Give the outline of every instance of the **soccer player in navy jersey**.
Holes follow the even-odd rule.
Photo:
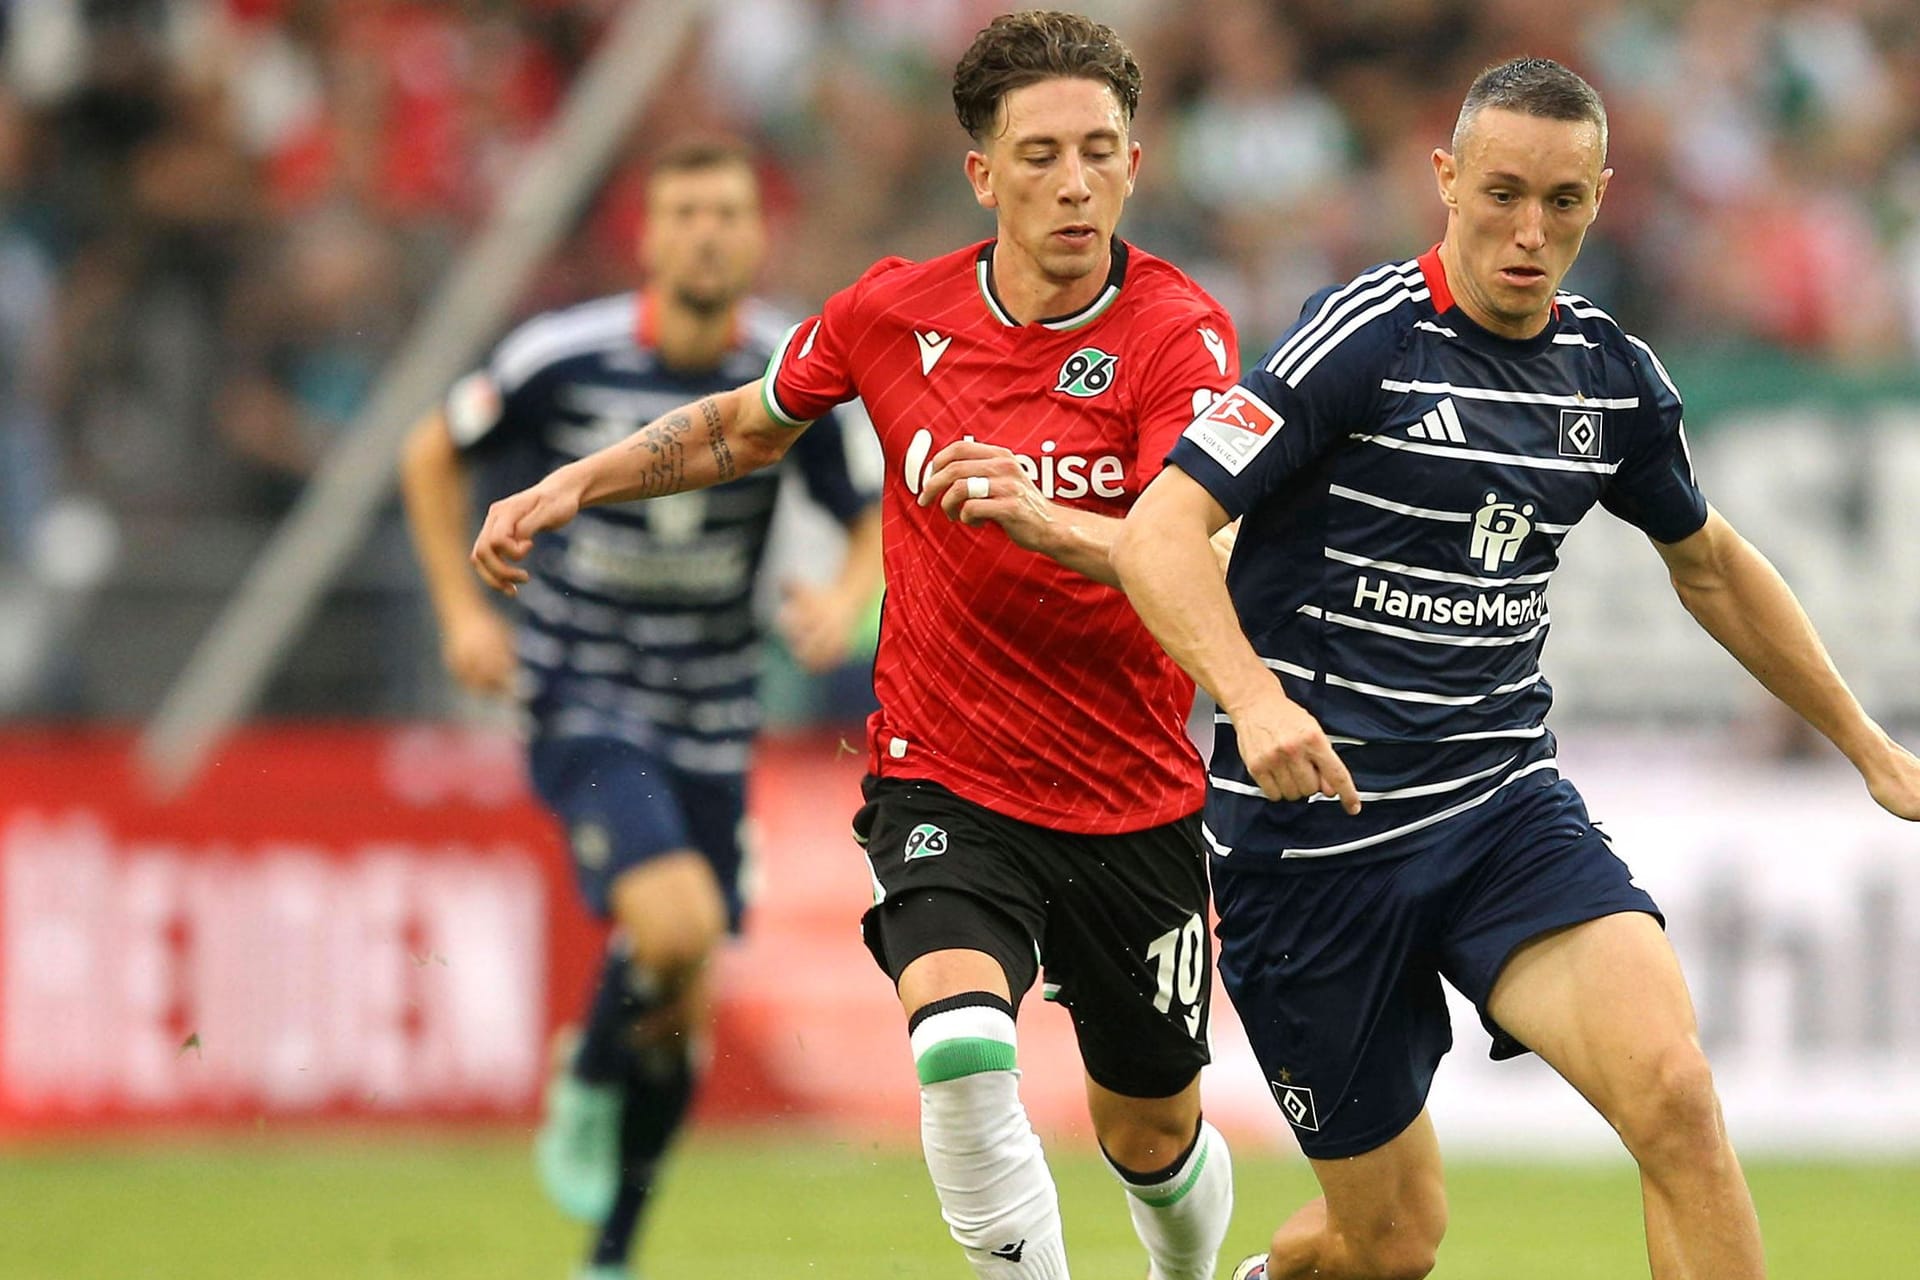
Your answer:
[[[758,724],[759,631],[752,598],[781,481],[772,470],[664,503],[603,508],[542,545],[521,595],[517,637],[491,606],[467,566],[469,474],[541,475],[597,449],[687,398],[730,387],[762,367],[785,326],[745,295],[763,257],[764,235],[755,176],[747,153],[726,143],[692,142],[666,152],[649,177],[642,251],[647,287],[539,317],[518,328],[412,432],[402,470],[409,520],[441,629],[446,666],[464,687],[503,694],[516,679],[525,705],[532,776],[538,793],[566,829],[585,902],[617,928],[578,1046],[558,1064],[535,1154],[544,1187],[563,1211],[599,1227],[584,1277],[622,1276],[655,1169],[690,1105],[707,1017],[706,964],[722,937],[742,924],[744,790],[751,740]],[[826,419],[796,445],[792,458],[812,496],[850,530],[841,574],[825,586],[796,588],[781,619],[795,657],[816,669],[837,661],[880,585],[878,504],[853,479],[840,421]]]
[[[920,1087],[923,1147],[946,1221],[978,1277],[1050,1280],[1068,1275],[1055,1187],[1017,1090],[1015,1010],[1038,975],[1074,1020],[1094,1131],[1121,1182],[1155,1280],[1211,1278],[1232,1205],[1228,1148],[1199,1110],[1210,988],[1199,758],[1184,730],[1193,690],[1118,592],[1107,552],[1125,514],[1193,414],[1233,381],[1235,336],[1219,306],[1177,269],[1114,236],[1141,154],[1129,135],[1140,70],[1113,31],[1077,14],[1032,12],[1000,17],[981,32],[954,72],[955,109],[975,144],[965,166],[977,202],[995,213],[996,237],[920,264],[886,258],[792,332],[758,382],[701,401],[493,506],[473,561],[489,584],[514,591],[535,538],[598,502],[679,493],[769,464],[806,437],[807,423],[857,394],[871,413],[884,450],[886,600],[876,665],[865,806],[854,820],[872,871],[874,904],[863,920],[867,947],[898,990]]]
[[[1439,1151],[1424,1105],[1432,1073],[1451,1040],[1441,978],[1472,998],[1494,1038],[1494,1057],[1537,1052],[1607,1117],[1639,1165],[1653,1275],[1739,1280],[1764,1274],[1758,1223],[1696,1034],[1694,1010],[1658,913],[1557,770],[1538,658],[1548,623],[1544,594],[1562,536],[1597,503],[1648,533],[1693,617],[1771,691],[1837,744],[1887,810],[1920,820],[1920,765],[1865,714],[1832,666],[1801,608],[1774,569],[1709,506],[1694,482],[1676,391],[1651,351],[1583,297],[1557,291],[1607,190],[1605,113],[1592,87],[1557,62],[1522,58],[1486,70],[1466,95],[1450,147],[1432,156],[1447,227],[1437,248],[1317,295],[1273,351],[1189,429],[1130,516],[1113,556],[1145,623],[1222,707],[1206,816],[1225,985],[1323,1190],[1235,1272],[1239,1279],[1425,1276],[1447,1223]],[[1233,517],[1242,521],[1226,584],[1208,572],[1208,535]]]

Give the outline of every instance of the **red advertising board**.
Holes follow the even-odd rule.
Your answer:
[[[162,803],[133,771],[129,734],[93,731],[14,732],[0,738],[0,1132],[264,1115],[461,1117],[525,1112],[539,1091],[548,1032],[588,984],[600,940],[571,897],[552,825],[527,797],[516,747],[502,737],[435,728],[384,730],[343,727],[252,731],[233,741],[189,792]]]
[[[580,907],[557,829],[527,792],[521,748],[502,734],[429,726],[295,726],[247,730],[184,795],[160,801],[133,769],[130,732],[79,730],[0,732],[0,1137],[159,1126],[301,1121],[526,1119],[536,1110],[554,1027],[577,1017],[597,972],[605,934]],[[872,897],[865,857],[848,835],[864,759],[833,733],[765,740],[749,788],[755,870],[746,935],[718,961],[715,1035],[699,1107],[704,1120],[798,1119],[906,1136],[917,1129],[917,1091],[900,1008],[861,944],[857,921]],[[1024,1094],[1039,1123],[1071,1129],[1083,1123],[1083,1086],[1067,1017],[1034,998],[1020,1021]]]

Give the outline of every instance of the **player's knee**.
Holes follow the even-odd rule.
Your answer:
[[[1143,1174],[1166,1168],[1196,1141],[1200,1120],[1198,1101],[1196,1096],[1189,1105],[1174,1105],[1171,1099],[1142,1100],[1141,1105],[1118,1110],[1102,1117],[1097,1125],[1097,1137],[1108,1158],[1117,1166],[1132,1173]]]
[[[685,986],[704,967],[717,945],[721,931],[702,927],[696,922],[682,922],[641,932],[630,930],[633,963],[658,979],[663,987],[677,989]]]
[[[1432,1272],[1437,1260],[1437,1242],[1430,1243],[1424,1240],[1397,1236],[1390,1241],[1380,1242],[1378,1248],[1366,1256],[1366,1269],[1359,1273],[1368,1280],[1422,1280]]]
[[[1716,1160],[1725,1147],[1724,1125],[1709,1063],[1698,1045],[1689,1042],[1653,1057],[1634,1086],[1626,1090],[1620,1112],[1614,1122],[1629,1150],[1644,1167]]]
[[[683,860],[679,863],[647,863],[623,875],[615,884],[613,896],[614,918],[627,936],[634,964],[669,985],[682,984],[702,968],[726,931],[726,906],[706,867]]]
[[[1394,1216],[1363,1232],[1346,1234],[1339,1242],[1345,1255],[1344,1266],[1337,1265],[1330,1269],[1333,1273],[1359,1280],[1421,1280],[1433,1270],[1445,1225],[1443,1210],[1438,1220],[1416,1213]]]
[[[1279,1256],[1301,1256],[1299,1236],[1289,1239],[1287,1232],[1318,1229],[1321,1242],[1304,1253],[1327,1274],[1363,1280],[1418,1280],[1432,1272],[1447,1225],[1448,1213],[1443,1185],[1436,1176],[1402,1184],[1397,1194],[1386,1194],[1385,1203],[1370,1198],[1359,1220],[1328,1213],[1322,1204],[1317,1214],[1305,1210],[1276,1234],[1273,1247]]]

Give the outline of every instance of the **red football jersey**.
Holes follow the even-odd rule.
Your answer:
[[[1203,767],[1184,730],[1194,687],[1140,623],[1123,593],[1015,545],[998,525],[966,526],[916,501],[932,455],[963,436],[1012,449],[1043,494],[1062,504],[1123,517],[1195,414],[1238,378],[1235,332],[1220,306],[1176,267],[1116,240],[1108,285],[1093,303],[1073,315],[1020,326],[1008,316],[991,290],[991,241],[923,263],[884,259],[793,331],[771,360],[764,388],[771,413],[797,426],[858,395],[875,424],[887,461],[883,503],[886,597],[874,677],[880,708],[869,721],[870,768],[877,775],[928,779],[1008,817],[1063,831],[1102,834],[1145,829],[1197,811],[1204,798]]]

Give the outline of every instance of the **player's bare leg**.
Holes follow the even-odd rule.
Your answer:
[[[1149,1280],[1211,1280],[1233,1209],[1231,1158],[1225,1139],[1202,1119],[1199,1074],[1178,1093],[1162,1098],[1139,1098],[1112,1092],[1088,1077],[1086,1083],[1089,1110],[1098,1140],[1111,1168],[1127,1188],[1130,1217],[1150,1259]]]
[[[727,917],[724,896],[705,857],[692,851],[677,851],[638,865],[619,875],[610,894],[615,921],[628,940],[631,966],[658,987],[658,1009],[650,1011],[640,1027],[639,1041],[665,1042],[684,1037],[697,1043],[706,1030],[708,1003],[704,978],[709,962],[725,931]]]
[[[610,1269],[624,1265],[659,1161],[685,1119],[691,1100],[709,1016],[707,964],[725,929],[727,907],[706,859],[687,850],[646,861],[619,874],[609,896],[618,933],[594,1016],[567,1075],[556,1081],[538,1146],[542,1180],[557,1203],[600,1228],[592,1250],[594,1266]]]
[[[1440,1152],[1431,1122],[1424,1109],[1407,1129],[1379,1148],[1345,1159],[1309,1161],[1324,1193],[1290,1217],[1272,1236],[1264,1280],[1417,1280],[1431,1272],[1447,1221]]]
[[[1653,917],[1634,912],[1608,916],[1536,938],[1515,952],[1493,989],[1488,1008],[1498,1023],[1567,1078],[1612,1124],[1640,1167],[1650,1264],[1655,1280],[1753,1280],[1766,1274],[1760,1232],[1748,1187],[1725,1128],[1708,1064],[1698,1041],[1693,1006],[1671,945]]]
[[[950,948],[921,955],[903,969],[896,988],[908,1022],[921,1090],[921,1127],[925,1160],[951,1232],[980,1280],[1065,1280],[1068,1274],[1057,1192],[1037,1136],[1018,1096],[1013,1011],[1008,979],[998,960],[982,952]]]

